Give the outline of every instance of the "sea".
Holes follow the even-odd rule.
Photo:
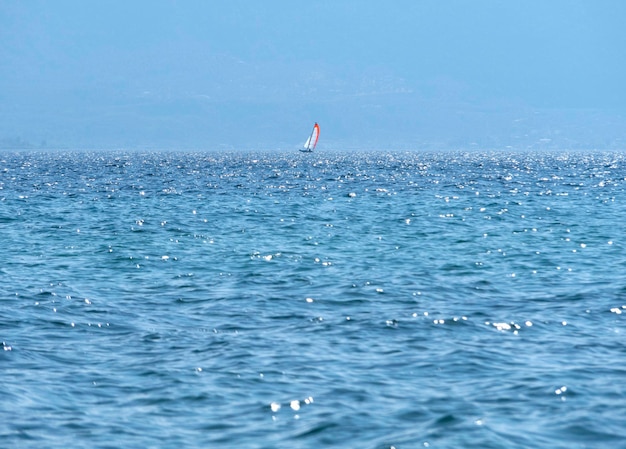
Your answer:
[[[359,151],[326,150],[308,154],[291,151],[26,151],[0,151],[0,446],[4,448],[335,448],[384,449],[429,448],[626,448],[626,153],[595,151]]]

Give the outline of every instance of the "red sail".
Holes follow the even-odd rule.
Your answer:
[[[320,128],[318,124],[316,123],[315,122],[314,127],[311,136],[309,146],[310,150],[314,150],[317,144],[319,137],[320,132]]]

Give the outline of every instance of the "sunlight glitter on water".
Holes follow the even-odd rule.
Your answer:
[[[626,434],[600,411],[609,409],[619,423],[624,413],[619,364],[624,357],[623,286],[616,275],[626,261],[620,243],[626,195],[625,156],[476,153],[328,154],[314,161],[290,154],[193,154],[181,152],[126,155],[49,154],[6,157],[7,170],[30,158],[29,176],[11,178],[0,172],[3,196],[0,221],[4,318],[0,317],[5,400],[0,431],[11,448],[31,441],[33,447],[97,446],[115,433],[123,446],[149,447],[172,438],[171,445],[205,448],[228,444],[240,447],[300,446],[393,447],[435,446],[448,447],[500,447],[503,443],[531,447],[529,437],[548,447],[575,447],[583,438],[609,446]],[[46,428],[31,429],[33,415],[53,428],[55,439],[45,439]],[[558,414],[546,396],[560,398]],[[575,436],[563,422],[578,422]],[[520,399],[511,415],[511,397]],[[580,422],[580,409],[590,410]],[[90,430],[81,434],[76,423]]]

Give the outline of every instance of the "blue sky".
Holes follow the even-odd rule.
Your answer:
[[[299,145],[315,120],[322,125],[321,147],[382,147],[386,146],[431,147],[533,147],[538,141],[565,146],[618,147],[626,142],[626,76],[626,3],[618,0],[391,0],[386,2],[362,0],[175,1],[151,0],[86,2],[79,0],[2,0],[0,12],[0,140],[46,146],[202,148],[223,147],[281,148]]]

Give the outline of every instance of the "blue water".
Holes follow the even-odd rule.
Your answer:
[[[621,153],[329,152],[76,152],[0,152],[0,408],[1,447],[266,448],[571,448],[626,447],[626,155]]]

